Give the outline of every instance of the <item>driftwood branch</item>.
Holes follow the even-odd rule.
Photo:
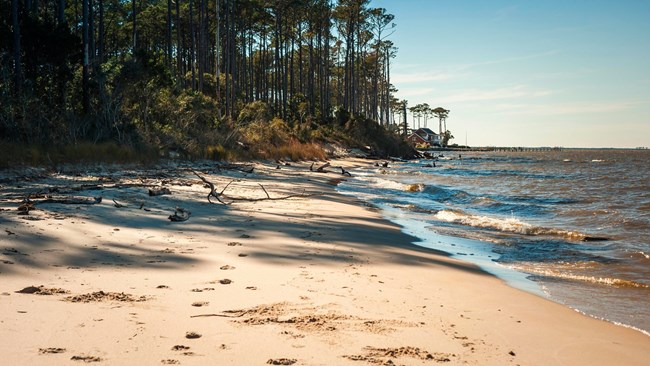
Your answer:
[[[121,204],[118,202],[113,198],[112,201],[114,202],[114,206],[117,208],[122,208],[126,206],[122,204]]]
[[[271,200],[273,201],[299,197],[308,197],[318,195],[316,194],[307,194],[303,191],[302,193],[298,194],[294,194],[277,197],[271,197],[268,192],[264,186],[258,183],[264,192],[267,197],[261,198],[254,198],[240,197],[226,196],[224,193],[226,190],[235,180],[230,181],[220,192],[216,192],[216,189],[213,183],[209,181],[205,178],[200,175],[195,171],[192,172],[203,181],[210,189],[210,191],[207,196],[208,201],[212,204],[211,197],[216,198],[220,203],[225,205],[229,205],[237,201],[252,202]],[[223,198],[227,198],[230,202],[226,202]]]
[[[180,222],[187,221],[191,215],[191,212],[182,208],[178,207],[177,207],[174,214],[169,216],[168,219],[173,222]]]
[[[48,198],[37,200],[26,199],[25,203],[32,203],[33,205],[45,203],[66,204],[97,204],[102,202],[102,197],[81,197],[69,196],[71,197],[52,198]]]
[[[227,184],[221,192],[216,192],[216,189],[213,183],[209,181],[200,175],[195,171],[192,171],[196,176],[202,180],[205,184],[209,186],[210,190],[210,191],[207,196],[207,200],[211,203],[213,203],[210,198],[212,197],[216,198],[219,202],[225,205],[229,205],[229,203],[224,202],[220,197],[228,186],[234,181],[232,181]]]
[[[328,162],[324,164],[319,167],[314,171],[318,172],[322,172],[320,173],[326,172],[328,172],[324,170],[324,169],[331,166],[332,165]]]

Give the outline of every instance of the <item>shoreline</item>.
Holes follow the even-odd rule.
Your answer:
[[[15,214],[16,202],[5,199],[33,188],[34,182],[18,188],[2,183],[3,208],[0,266],[0,339],[0,350],[9,364],[69,364],[74,360],[110,365],[143,364],[260,364],[295,361],[296,365],[359,365],[392,362],[409,366],[434,363],[491,365],[516,364],[553,365],[645,364],[650,353],[650,338],[637,331],[582,315],[567,307],[511,287],[476,266],[415,244],[415,238],[357,199],[338,193],[330,183],[340,175],[311,173],[308,164],[297,163],[279,168],[256,164],[256,174],[246,175],[235,171],[211,172],[204,166],[197,169],[219,187],[238,179],[226,192],[233,195],[264,198],[259,182],[271,197],[303,192],[319,195],[285,200],[235,203],[230,206],[210,204],[206,199],[207,190],[191,172],[169,177],[146,177],[148,183],[170,180],[171,195],[150,198],[142,186],[83,193],[105,196],[99,205],[67,205],[45,204],[29,214],[30,220]],[[171,222],[166,219],[179,206],[193,213],[186,222]],[[15,291],[41,285],[44,289],[68,291],[48,296]],[[47,184],[80,184],[74,176],[58,176]],[[349,159],[332,162],[350,169],[367,161]],[[114,208],[113,198],[127,207]]]

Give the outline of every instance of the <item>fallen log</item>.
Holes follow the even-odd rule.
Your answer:
[[[26,199],[24,203],[32,203],[33,205],[45,203],[66,204],[97,204],[102,202],[102,197],[77,197],[71,196],[73,197],[53,198],[49,198],[37,200]]]

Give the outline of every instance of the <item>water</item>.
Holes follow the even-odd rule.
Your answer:
[[[515,286],[538,293],[592,316],[635,328],[650,335],[650,150],[565,150],[544,152],[465,152],[460,156],[450,152],[436,160],[425,160],[392,164],[387,168],[371,166],[356,171],[355,178],[340,184],[339,190],[366,200],[384,209],[386,217],[404,226],[406,231],[421,238],[420,245],[442,250],[480,265]]]

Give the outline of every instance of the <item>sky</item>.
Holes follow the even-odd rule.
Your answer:
[[[450,142],[475,146],[517,146],[614,147],[621,148],[650,147],[650,0],[422,0],[371,0],[371,7],[382,7],[395,16],[395,32],[389,37],[398,48],[397,57],[392,61],[391,81],[398,90],[395,97],[407,100],[409,106],[427,102],[432,108],[440,106],[450,110],[446,126],[456,138]],[[429,120],[429,127],[438,132],[438,123]]]

